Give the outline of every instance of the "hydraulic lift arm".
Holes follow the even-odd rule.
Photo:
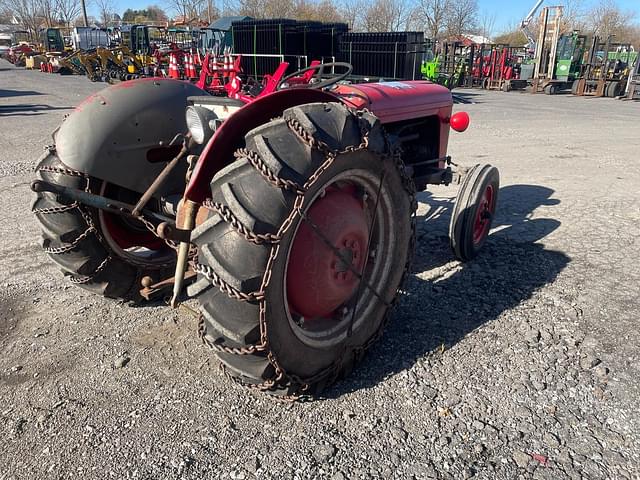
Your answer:
[[[530,50],[535,50],[536,45],[536,41],[532,33],[528,27],[540,5],[545,1],[543,0],[537,0],[536,4],[533,7],[525,18],[521,22],[520,27],[527,38],[528,42],[527,47]]]

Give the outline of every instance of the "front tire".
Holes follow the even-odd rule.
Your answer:
[[[50,192],[38,192],[31,208],[42,228],[42,247],[49,256],[62,270],[65,276],[73,283],[91,292],[109,298],[140,301],[140,280],[147,275],[157,282],[174,273],[175,253],[164,245],[150,238],[149,232],[136,231],[136,238],[131,235],[132,224],[124,224],[114,215],[107,216],[96,210]],[[104,184],[101,189],[93,185],[94,181],[82,173],[68,169],[57,157],[55,149],[51,148],[36,168],[40,180],[55,184],[83,190],[89,189],[100,195],[104,190]],[[147,251],[143,256],[133,254],[133,243],[144,243],[152,241],[158,253],[153,259]],[[109,219],[109,229],[105,225],[105,218]],[[124,248],[115,248],[116,241]]]
[[[490,165],[475,165],[466,175],[460,187],[450,222],[449,235],[451,248],[456,258],[461,261],[468,261],[476,257],[486,241],[497,206],[499,186],[499,174],[498,169]]]
[[[405,176],[400,160],[394,155],[378,121],[371,114],[351,112],[341,104],[309,104],[285,110],[283,116],[251,131],[245,138],[246,148],[238,152],[236,161],[216,174],[211,184],[213,213],[191,236],[199,249],[198,281],[188,291],[200,300],[202,340],[215,349],[227,372],[240,383],[278,395],[316,394],[349,371],[380,333],[410,264],[414,234],[413,182]],[[362,271],[362,285],[355,277]]]

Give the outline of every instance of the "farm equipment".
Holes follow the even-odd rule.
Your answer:
[[[488,57],[483,57],[482,63],[483,67],[482,72],[483,78],[481,86],[487,89],[493,89],[502,90],[506,92],[516,89],[522,89],[527,87],[527,80],[520,80],[520,66],[515,55],[515,48],[505,45],[493,45]]]
[[[572,93],[581,96],[611,97],[612,98],[620,96],[625,90],[632,66],[635,53],[630,45],[612,44],[610,36],[604,43],[596,36],[593,40],[585,62],[581,78],[575,80],[572,89]]]
[[[635,63],[634,67],[630,71],[626,88],[626,95],[624,98],[629,100],[640,99],[640,59],[636,55]]]
[[[450,90],[427,81],[342,84],[351,67],[334,76],[319,75],[342,65],[324,63],[281,77],[272,91],[253,94],[247,84],[236,98],[211,95],[189,82],[152,78],[134,80],[109,87],[85,99],[54,133],[54,145],[47,148],[36,169],[34,213],[41,225],[44,250],[74,284],[106,297],[137,301],[162,298],[169,293],[173,308],[190,298],[198,303],[198,333],[203,342],[217,354],[226,372],[243,385],[286,398],[315,394],[349,372],[381,333],[410,269],[416,226],[416,189],[461,181],[450,225],[450,241],[454,255],[465,262],[475,257],[486,241],[497,204],[499,174],[490,164],[461,168],[446,154],[450,128],[464,132],[470,120],[464,111],[453,114]]]
[[[534,75],[532,81],[531,92],[536,93],[543,92],[547,94],[555,94],[572,86],[573,78],[562,79],[556,77],[557,70],[558,50],[561,38],[560,31],[562,23],[563,6],[554,6],[552,7],[544,7],[541,12],[538,40],[536,43]]]
[[[436,55],[430,50],[425,53],[423,61],[421,65],[421,72],[424,78],[444,86],[451,90],[462,85],[465,79],[465,75],[469,72],[471,62],[469,52],[469,47],[465,47],[461,42],[444,42]]]
[[[62,33],[60,29],[56,28],[46,28],[41,30],[40,35],[40,39],[42,46],[44,52],[49,52],[62,54],[65,50],[65,46]]]
[[[26,66],[26,57],[33,55],[35,46],[31,41],[31,37],[28,31],[16,31],[12,33],[11,46],[8,51],[7,58],[9,61],[17,66]]]

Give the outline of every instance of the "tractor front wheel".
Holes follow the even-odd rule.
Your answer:
[[[348,372],[379,335],[409,268],[414,236],[414,196],[412,180],[405,175],[399,156],[394,155],[377,119],[366,112],[353,113],[341,104],[307,104],[286,110],[281,117],[249,132],[233,163],[216,174],[211,184],[212,198],[206,205],[212,210],[208,219],[194,230],[192,238],[198,247],[198,279],[188,292],[199,298],[201,315],[200,334],[203,342],[215,350],[227,373],[243,384],[281,396],[315,394]]]
[[[475,165],[467,173],[459,190],[450,222],[449,236],[452,250],[456,258],[462,261],[469,261],[476,256],[486,241],[496,209],[499,189],[499,174],[498,169],[490,165]]]

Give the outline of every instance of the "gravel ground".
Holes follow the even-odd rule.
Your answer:
[[[461,91],[474,104],[460,105],[473,116],[469,132],[452,135],[450,153],[460,163],[490,162],[500,168],[503,185],[495,228],[481,257],[465,266],[453,260],[448,248],[447,225],[456,188],[437,187],[420,195],[419,241],[413,276],[385,335],[351,377],[326,392],[326,398],[308,403],[284,404],[243,389],[222,376],[213,357],[197,340],[194,317],[159,306],[135,308],[93,296],[68,284],[39,248],[39,229],[29,210],[31,170],[54,128],[80,99],[102,87],[84,79],[17,70],[0,60],[0,202],[5,212],[0,234],[0,480],[47,478],[335,478],[510,478],[640,479],[640,365],[638,321],[640,230],[639,104],[612,100],[497,92]]]

